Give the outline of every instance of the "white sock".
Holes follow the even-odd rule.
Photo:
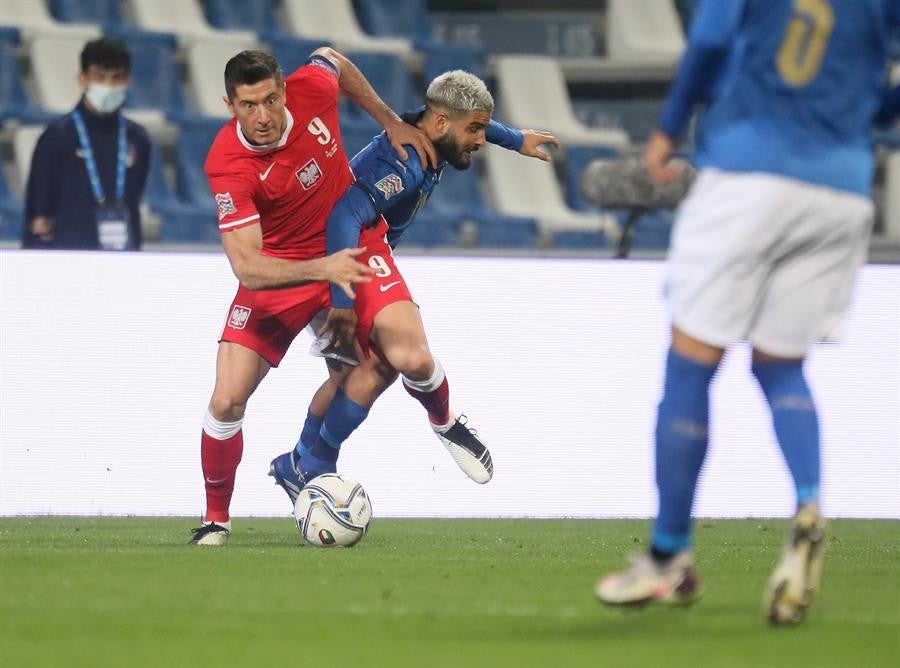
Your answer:
[[[438,360],[434,358],[434,370],[431,376],[427,379],[423,381],[418,381],[410,379],[404,375],[402,378],[403,383],[412,389],[421,392],[430,392],[437,389],[445,379],[445,374],[442,366]]]
[[[223,422],[216,419],[207,411],[203,420],[203,431],[211,437],[217,440],[227,440],[236,434],[241,428],[243,417],[233,422]]]

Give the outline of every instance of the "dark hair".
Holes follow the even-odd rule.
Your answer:
[[[224,79],[226,94],[230,101],[235,97],[237,85],[252,85],[268,79],[274,79],[279,87],[283,85],[283,77],[281,68],[276,59],[266,52],[257,50],[244,50],[230,59],[225,66]]]
[[[92,65],[109,70],[123,70],[127,73],[131,73],[131,53],[125,42],[118,38],[102,37],[87,42],[80,54],[81,68],[82,73],[86,73]]]

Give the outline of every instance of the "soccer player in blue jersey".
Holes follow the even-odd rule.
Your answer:
[[[294,501],[305,480],[335,469],[340,446],[364,420],[377,397],[401,374],[405,390],[425,407],[432,429],[462,470],[475,482],[487,483],[494,474],[490,453],[463,417],[453,414],[449,406],[449,386],[442,366],[430,352],[419,311],[394,260],[391,252],[437,185],[445,168],[468,169],[472,153],[488,142],[543,160],[551,159],[539,146],[559,144],[550,132],[512,129],[492,120],[493,98],[482,80],[468,72],[457,70],[438,75],[426,90],[426,106],[405,116],[405,120],[421,129],[433,143],[440,161],[437,168],[423,167],[413,151],[404,162],[382,133],[350,161],[357,180],[333,211],[328,224],[328,250],[364,245],[367,251],[358,258],[375,270],[372,282],[357,290],[355,304],[341,291],[332,291],[332,307],[325,329],[347,330],[345,316],[355,308],[358,319],[356,338],[361,354],[341,353],[340,341],[327,355],[329,378],[314,396],[296,449],[273,460],[270,473]],[[319,339],[314,348],[325,349],[329,340]]]
[[[670,250],[667,294],[673,331],[656,425],[656,476],[659,504],[648,553],[635,559],[629,569],[602,577],[595,594],[607,604],[690,603],[701,593],[691,554],[693,498],[708,445],[709,386],[728,344],[747,339],[753,348],[751,369],[770,407],[774,431],[796,488],[796,511],[785,547],[765,591],[765,614],[774,625],[801,622],[816,593],[821,570],[826,524],[819,509],[820,449],[816,407],[803,373],[804,358],[813,342],[834,337],[846,313],[857,268],[864,262],[874,213],[869,195],[874,166],[869,130],[885,96],[886,43],[888,31],[900,21],[898,0],[706,0],[698,5],[685,52],[655,132],[644,155],[651,177],[662,183],[678,172],[669,161],[685,130],[695,102],[708,102],[697,127],[694,160],[700,174],[678,213]]]

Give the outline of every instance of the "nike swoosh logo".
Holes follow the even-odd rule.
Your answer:
[[[401,283],[401,281],[395,281],[388,284],[383,285],[379,286],[379,290],[383,293],[395,286]]]
[[[270,164],[266,170],[258,175],[260,180],[261,181],[265,181],[267,178],[270,172],[275,165],[276,163],[275,164],[274,162]]]
[[[207,477],[206,482],[210,484],[219,484],[228,480],[228,476],[220,479],[215,480]]]

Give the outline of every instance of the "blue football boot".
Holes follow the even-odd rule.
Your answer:
[[[293,506],[296,502],[296,500],[301,490],[306,484],[306,480],[301,470],[299,458],[295,450],[290,451],[281,455],[272,460],[268,475],[274,478],[276,484],[282,487],[289,497]]]

